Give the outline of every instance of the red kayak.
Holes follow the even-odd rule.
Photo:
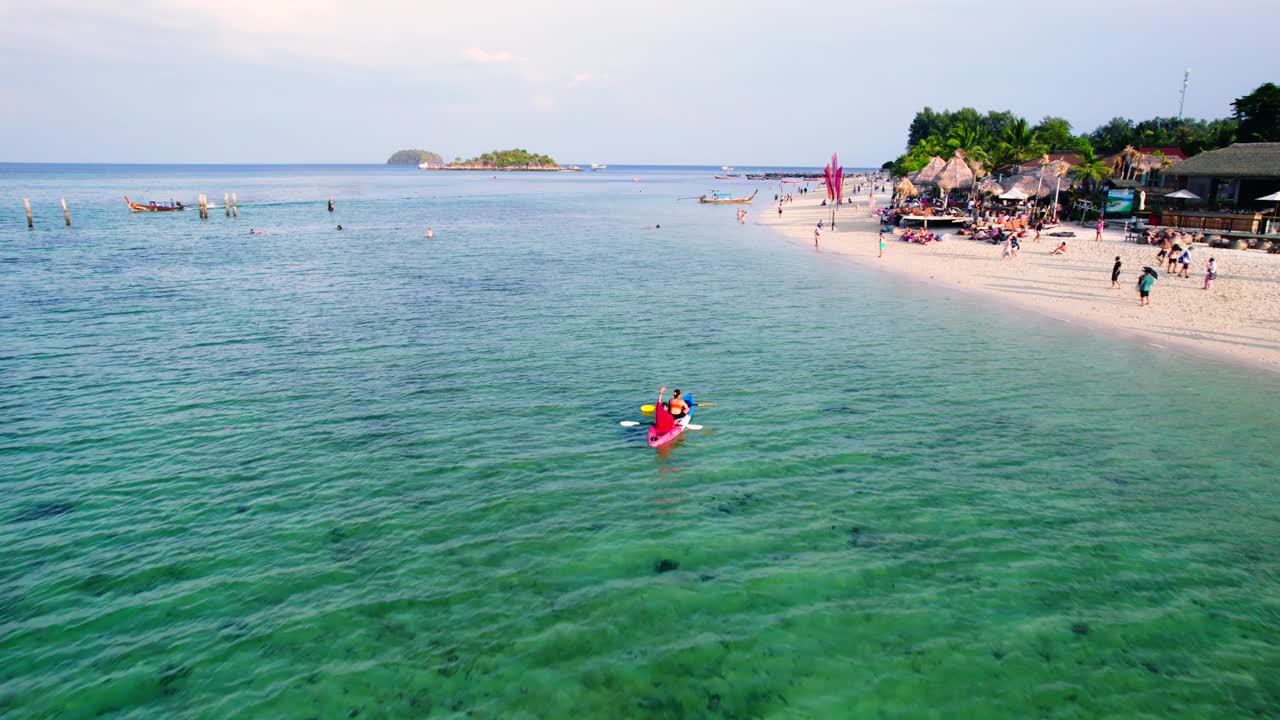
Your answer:
[[[668,411],[660,405],[655,406],[655,423],[648,429],[648,444],[653,447],[659,447],[672,441],[683,433],[691,421],[694,407],[694,399],[692,394],[686,394],[684,398],[689,407],[689,413],[678,419],[674,419]]]

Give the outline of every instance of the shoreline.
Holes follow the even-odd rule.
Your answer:
[[[831,208],[820,206],[825,194],[819,191],[784,206],[780,219],[773,204],[759,206],[754,223],[771,228],[789,240],[813,244],[813,230],[820,219],[825,224],[820,242],[821,251],[937,288],[955,289],[1058,321],[1153,347],[1270,372],[1280,372],[1280,319],[1265,318],[1269,308],[1280,307],[1280,256],[1255,251],[1214,249],[1195,244],[1189,278],[1176,278],[1155,265],[1156,247],[1123,241],[1123,232],[1107,229],[1101,242],[1093,241],[1093,231],[1070,223],[1046,231],[1071,230],[1077,237],[1066,238],[1069,254],[1055,257],[1048,255],[1061,239],[1042,235],[1041,241],[1023,240],[1019,257],[1001,261],[1001,247],[952,235],[942,242],[924,246],[886,235],[885,258],[877,258],[879,223],[867,214],[866,196],[857,196],[855,204],[842,206],[835,231],[828,228]],[[1143,265],[1156,266],[1161,275],[1152,292],[1152,306],[1140,309],[1133,285]],[[1202,291],[1204,265],[1211,256],[1217,258],[1219,274],[1212,291]],[[1119,289],[1110,289],[1110,267],[1117,254],[1123,263]],[[888,205],[888,194],[876,194],[877,208]],[[953,228],[941,226],[938,233],[955,233]]]

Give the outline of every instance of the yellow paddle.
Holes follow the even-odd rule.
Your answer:
[[[655,405],[651,404],[645,404],[640,407],[641,413],[650,413],[655,411]],[[696,407],[700,407],[714,405],[714,402],[698,402],[693,405]]]

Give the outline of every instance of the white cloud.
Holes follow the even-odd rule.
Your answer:
[[[569,87],[573,87],[590,82],[594,79],[594,75],[589,72],[578,72],[573,75],[569,83]]]
[[[530,105],[535,111],[542,112],[549,112],[555,109],[555,100],[551,97],[543,95],[535,95],[530,98]]]

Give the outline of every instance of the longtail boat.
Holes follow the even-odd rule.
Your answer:
[[[148,204],[139,204],[131,202],[128,196],[123,196],[131,212],[152,212],[181,211],[186,209],[184,205],[180,202],[171,205],[154,203]]]
[[[748,203],[752,201],[758,192],[758,189],[749,196],[745,196],[733,197],[734,196],[703,195],[699,197],[699,203]]]

